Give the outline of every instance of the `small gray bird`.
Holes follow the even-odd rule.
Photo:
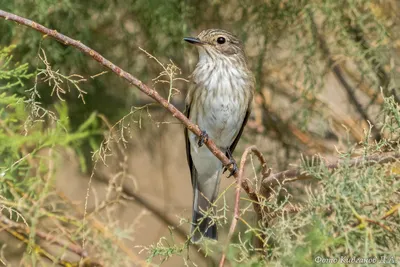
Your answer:
[[[203,30],[197,37],[188,37],[183,39],[196,46],[199,53],[199,60],[191,77],[192,85],[189,90],[186,100],[186,116],[203,130],[203,135],[199,138],[185,128],[186,148],[187,158],[190,170],[194,196],[193,200],[192,235],[191,242],[198,242],[203,236],[208,238],[217,239],[217,226],[209,215],[216,215],[215,201],[218,195],[221,174],[224,168],[219,159],[215,157],[207,147],[202,146],[204,141],[209,137],[226,154],[234,168],[238,169],[232,155],[239,140],[250,113],[254,87],[254,77],[248,68],[242,44],[236,36],[224,30],[216,29]]]

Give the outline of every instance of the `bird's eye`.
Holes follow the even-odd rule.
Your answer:
[[[226,41],[227,40],[223,37],[218,37],[217,39],[217,43],[220,44],[224,44]]]

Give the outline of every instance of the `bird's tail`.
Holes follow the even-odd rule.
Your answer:
[[[217,226],[210,218],[195,210],[193,211],[192,226],[191,232],[192,234],[192,239],[191,239],[193,243],[199,242],[201,238],[204,237],[217,240]]]
[[[193,190],[194,194],[193,203],[193,207],[192,224],[191,231],[192,237],[191,239],[193,243],[200,241],[202,237],[206,237],[212,239],[217,239],[217,226],[210,217],[210,215],[216,215],[216,208],[212,205],[218,193],[220,171],[218,171],[212,176],[216,176],[209,180],[215,180],[215,185],[213,186],[213,190],[212,194],[206,190],[202,190],[208,192],[203,192],[198,185],[198,181],[197,177],[194,177],[193,182]],[[206,195],[210,196],[208,199]]]

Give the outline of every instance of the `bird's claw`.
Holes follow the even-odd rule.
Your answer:
[[[199,136],[198,146],[201,147],[202,147],[204,143],[208,141],[209,137],[207,133],[205,132],[207,131],[202,131],[200,137]]]
[[[232,170],[230,170],[230,173],[228,177],[226,178],[230,178],[230,177],[235,175],[237,173],[238,169],[236,161],[232,158],[231,157],[230,162],[228,165],[224,166],[223,173],[224,173],[228,170],[228,166],[232,165]]]
[[[238,169],[237,164],[231,153],[230,149],[227,150],[227,155],[230,161],[230,163],[225,166],[224,165],[223,173],[224,173],[228,170],[228,166],[232,165],[232,168],[228,177],[226,178],[229,178],[237,173]]]

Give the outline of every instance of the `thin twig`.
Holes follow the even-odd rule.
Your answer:
[[[173,227],[176,234],[184,240],[190,235],[185,232],[182,228],[178,227],[176,223],[171,219],[168,216],[164,215],[164,212],[160,210],[157,206],[153,204],[126,186],[121,184],[121,196],[124,200],[129,201],[133,201],[137,204],[143,207],[147,210],[151,212],[157,219],[165,225],[169,227]],[[106,183],[111,179],[108,177],[101,178],[99,177],[105,174],[100,173],[96,173],[95,177],[97,178],[96,180],[103,183]],[[192,244],[196,247],[195,251],[202,257],[205,258],[206,254],[203,250],[199,249],[198,244]]]
[[[354,158],[350,160],[339,160],[333,163],[327,164],[326,168],[330,170],[334,170],[338,168],[343,164],[346,164],[351,167],[355,167],[368,166],[376,164],[382,164],[394,162],[400,159],[400,152],[395,153],[391,152],[391,153],[376,154],[371,156]],[[288,170],[270,175],[270,176],[265,178],[262,182],[262,186],[267,189],[274,186],[278,184],[283,184],[299,180],[312,179],[313,176],[304,171],[300,168],[296,168],[298,169]]]
[[[94,216],[87,216],[87,220],[90,225],[99,232],[103,234],[105,237],[110,239],[113,246],[117,246],[120,250],[124,252],[125,254],[130,260],[132,262],[139,266],[149,266],[149,264],[139,258],[139,256],[135,254],[132,250],[132,248],[128,246],[122,241],[113,235],[110,228],[106,226]],[[82,216],[85,213],[80,206],[73,202],[60,191],[56,193],[58,196],[72,207],[73,207],[74,211],[78,213]]]
[[[45,241],[49,242],[50,244],[54,244],[66,249],[82,257],[84,262],[89,264],[84,266],[104,266],[97,262],[93,261],[88,258],[88,253],[78,245],[63,240],[58,237],[42,231],[35,229],[35,235]],[[5,216],[0,214],[0,223],[5,230],[17,238],[23,241],[28,244],[29,242],[28,237],[31,232],[30,228],[23,223],[18,223],[14,221],[9,219]],[[52,256],[47,252],[42,249],[38,250],[38,252],[47,258],[51,260],[58,258],[58,256]],[[71,263],[59,260],[58,263],[67,266],[71,266]]]
[[[121,188],[121,197],[126,200],[131,201],[135,201],[135,203],[143,207],[147,210],[151,212],[158,220],[168,227],[173,227],[176,233],[184,240],[190,235],[179,227],[177,227],[175,222],[167,216],[166,216],[164,211],[141,196],[125,185],[122,181],[118,186]],[[118,137],[115,131],[115,127],[121,120],[114,125],[111,125],[107,118],[102,114],[97,115],[108,127],[113,139],[114,139],[118,149],[117,151],[121,153],[126,160],[128,155],[124,155],[124,149],[120,142],[118,141]],[[105,174],[97,172],[95,176],[99,182],[109,182],[113,179],[109,177],[99,178]],[[203,250],[197,249],[199,248],[197,244],[193,244],[197,247],[196,251],[204,258],[206,255]]]
[[[245,187],[242,186],[243,182],[243,177],[247,158],[250,153],[254,153],[258,158],[262,166],[262,173],[263,175],[267,173],[266,161],[261,152],[257,148],[256,146],[250,146],[243,152],[240,163],[240,167],[238,173],[236,191],[234,212],[226,243],[228,247],[229,244],[236,227],[238,220],[240,216],[239,214],[240,210],[239,206],[240,202],[240,194],[241,188],[248,188],[247,181]],[[223,252],[219,265],[219,267],[224,266],[226,256],[226,252]],[[258,205],[257,201],[252,204]]]
[[[394,214],[399,210],[400,210],[400,204],[398,204],[396,205],[389,210],[389,211],[385,213],[385,215],[381,217],[381,220],[383,220],[390,216]]]

